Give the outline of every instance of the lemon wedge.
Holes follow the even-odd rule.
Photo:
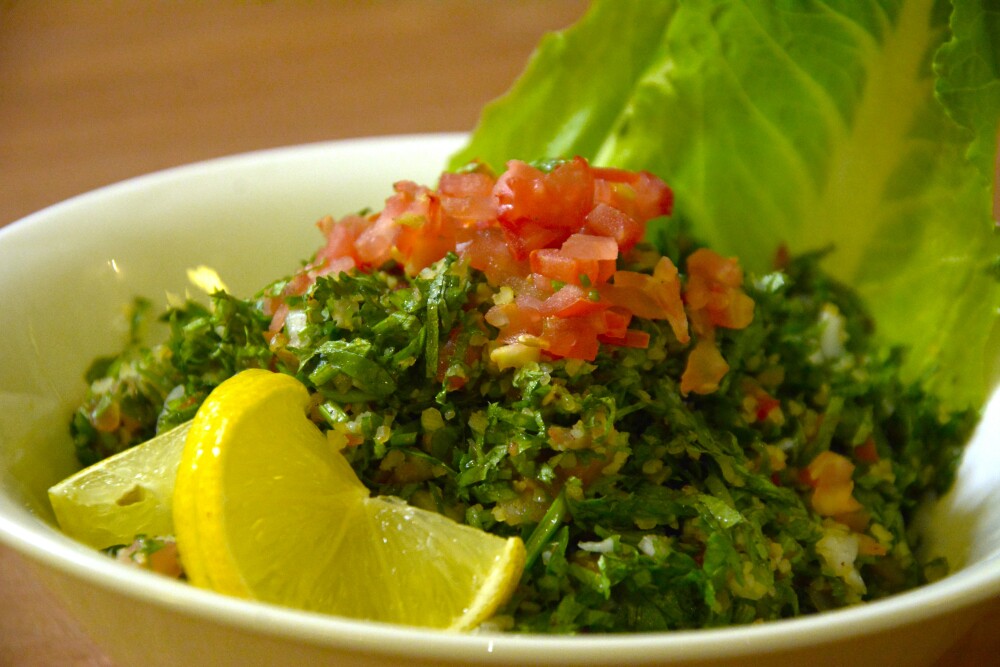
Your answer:
[[[310,398],[305,387],[291,376],[260,370],[246,370],[224,382],[211,393],[194,418],[177,473],[173,509],[176,538],[188,578],[194,585],[234,596],[347,617],[453,630],[471,629],[493,614],[510,596],[524,567],[525,547],[519,538],[501,538],[392,498],[371,496],[344,457],[306,416]]]
[[[138,445],[101,461],[78,472],[50,488],[48,494],[57,522],[65,534],[98,549],[121,544],[130,544],[139,533],[154,536],[172,534],[172,501],[176,471],[190,426],[187,422]]]

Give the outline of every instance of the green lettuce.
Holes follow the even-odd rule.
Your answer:
[[[506,160],[582,155],[599,164],[650,170],[674,187],[677,218],[720,251],[740,256],[750,271],[766,270],[781,243],[795,254],[833,245],[824,268],[859,291],[886,342],[908,346],[907,376],[923,381],[953,406],[980,405],[993,384],[1000,355],[999,243],[990,209],[1000,110],[1000,4],[995,0],[944,2],[931,0],[723,1],[654,2],[638,0],[598,0],[574,27],[546,36],[512,90],[486,108],[468,145],[452,158],[453,167],[477,158],[500,170]]]

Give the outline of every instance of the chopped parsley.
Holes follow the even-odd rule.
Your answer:
[[[137,302],[133,336],[121,355],[96,362],[88,375],[91,389],[71,424],[81,463],[91,463],[190,418],[213,387],[244,368],[261,367],[295,375],[313,394],[311,418],[340,442],[357,474],[374,494],[392,495],[489,532],[523,537],[529,557],[519,588],[491,626],[518,632],[571,633],[650,631],[722,626],[797,616],[880,598],[918,586],[941,571],[942,563],[921,563],[908,525],[921,498],[946,489],[975,420],[974,412],[946,413],[937,398],[898,376],[904,351],[879,346],[870,317],[850,291],[821,272],[819,254],[793,258],[766,275],[742,275],[725,286],[731,304],[752,304],[752,320],[724,308],[695,315],[694,256],[732,277],[731,265],[702,253],[676,226],[658,232],[656,248],[639,243],[619,260],[619,267],[669,291],[672,267],[679,267],[693,338],[674,319],[633,317],[626,334],[600,334],[592,347],[576,348],[551,339],[561,322],[499,342],[519,296],[453,251],[415,272],[392,260],[371,269],[317,274],[305,289],[289,291],[294,279],[279,281],[248,301],[218,292],[207,307],[190,302],[163,315],[171,331],[165,343],[146,347],[138,333],[149,306]],[[607,307],[600,292],[608,277],[590,273],[573,285],[553,277],[544,284],[550,299],[580,286],[584,295],[565,312]],[[696,361],[714,369],[721,358],[725,367],[706,383],[685,384]]]

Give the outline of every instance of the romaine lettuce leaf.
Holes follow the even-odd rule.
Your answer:
[[[598,0],[576,26],[545,38],[512,90],[486,108],[468,146],[453,157],[453,167],[478,158],[499,169],[505,160],[582,155],[600,164],[653,171],[676,190],[676,217],[687,219],[695,233],[723,252],[738,255],[751,270],[765,270],[782,242],[794,253],[834,245],[824,267],[860,291],[887,342],[909,345],[908,375],[920,378],[954,406],[981,405],[1000,361],[998,257],[1000,244],[989,212],[1000,106],[1000,11],[995,0],[945,2],[932,0],[727,1],[647,2],[640,0]]]

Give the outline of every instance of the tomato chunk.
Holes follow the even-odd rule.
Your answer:
[[[681,289],[678,271],[668,257],[662,257],[654,269],[653,275],[627,271],[616,271],[612,278],[614,287],[606,291],[608,300],[614,304],[629,309],[638,316],[648,319],[667,320],[679,342],[686,343],[690,340],[687,317],[681,295]]]
[[[541,310],[544,314],[560,317],[573,317],[591,314],[608,308],[608,304],[601,301],[596,291],[589,290],[573,284],[566,284],[543,302]]]
[[[595,181],[595,201],[607,204],[625,213],[640,222],[645,222],[656,217],[665,216],[672,214],[673,200],[673,192],[661,179],[646,171],[635,172],[612,168],[595,168],[593,172]]]
[[[597,336],[598,340],[603,343],[613,345],[643,349],[648,348],[650,337],[648,333],[638,330],[630,329],[626,331],[624,336],[618,337],[614,337],[607,334]]]
[[[623,252],[627,252],[642,238],[645,223],[654,218],[668,215],[672,212],[673,194],[669,187],[660,179],[648,172],[631,172],[619,169],[597,168],[594,173],[595,208],[588,217],[588,228],[615,238]]]
[[[483,272],[491,284],[496,285],[504,284],[513,278],[522,276],[528,273],[529,269],[528,262],[515,259],[502,231],[495,227],[489,227],[478,231],[467,241],[458,245],[457,249],[460,255],[468,260],[471,267]]]
[[[730,368],[719,351],[714,341],[709,339],[700,339],[689,353],[686,368],[682,375],[680,387],[682,394],[686,395],[690,393],[703,394],[708,394],[717,390],[720,382]]]
[[[482,221],[489,221],[496,218],[496,205],[493,195],[495,180],[490,174],[479,172],[469,172],[467,173],[443,173],[439,181],[439,190],[442,207],[446,215],[466,224]]]
[[[585,219],[585,229],[588,233],[611,238],[615,241],[622,252],[627,252],[640,240],[644,232],[644,226],[642,222],[620,210],[600,201],[590,212]]]
[[[508,162],[506,172],[499,177],[493,191],[498,220],[505,232],[517,258],[522,260],[533,250],[558,244],[583,227],[585,217],[593,206],[593,175],[586,161],[579,157],[563,163],[546,173],[526,163],[515,160]]]
[[[533,272],[559,282],[580,285],[594,285],[605,283],[614,272],[615,264],[614,260],[577,259],[569,256],[561,249],[544,248],[531,251],[529,258],[530,265]]]
[[[600,333],[610,339],[621,340],[629,337],[629,327],[632,318],[632,314],[626,310],[616,308],[612,308],[603,312],[603,326]]]
[[[687,260],[688,280],[684,295],[689,309],[693,311],[703,311],[705,317],[703,321],[713,326],[735,329],[745,328],[753,319],[754,304],[752,299],[742,291],[743,272],[736,259],[725,258],[709,249],[701,248],[692,253]]]
[[[855,467],[846,457],[828,450],[820,453],[809,464],[805,470],[807,482],[815,488],[810,501],[814,510],[819,514],[825,516],[833,516],[851,513],[862,509],[862,505],[853,497],[853,474]]]
[[[877,463],[880,459],[873,437],[869,437],[865,442],[854,449],[854,456],[860,461],[868,463]]]
[[[545,342],[543,349],[548,353],[557,357],[566,357],[591,361],[596,358],[599,348],[598,333],[589,319],[580,317],[569,318],[549,317],[544,320],[542,328],[541,337]]]
[[[442,255],[435,257],[436,252],[426,252],[426,245],[444,245],[434,243],[434,238],[448,233],[441,227],[439,198],[431,191],[410,181],[400,181],[394,185],[395,195],[386,200],[385,208],[377,217],[372,225],[360,233],[355,242],[356,252],[362,264],[376,268],[393,259],[398,244],[402,242],[404,258],[408,258],[417,251],[420,255],[417,261],[436,261]],[[410,266],[419,271],[420,267]]]
[[[499,330],[498,341],[502,343],[519,343],[522,336],[537,337],[542,333],[542,315],[540,311],[515,301],[507,304],[495,306],[487,312],[485,318],[487,322]]]
[[[613,261],[617,259],[619,252],[618,244],[613,238],[577,233],[568,237],[563,243],[560,250],[565,255],[571,258],[580,260]]]
[[[678,273],[669,260],[661,260],[651,274],[617,271],[618,258],[641,240],[648,219],[671,213],[673,195],[664,182],[650,173],[591,167],[585,159],[578,157],[556,163],[549,171],[512,159],[498,178],[483,164],[459,173],[443,173],[435,191],[406,180],[397,182],[381,213],[347,216],[338,222],[326,217],[319,224],[327,240],[310,265],[289,282],[282,294],[268,295],[268,312],[272,314],[271,337],[276,340],[289,313],[286,297],[305,293],[318,276],[352,270],[367,271],[395,262],[411,277],[453,251],[472,269],[483,272],[491,285],[509,290],[484,316],[498,334],[488,353],[503,367],[511,367],[541,355],[593,360],[602,344],[633,347],[649,346],[649,333],[629,328],[633,318],[666,319],[681,343],[690,341]],[[740,318],[738,298],[728,320],[717,313],[721,307],[714,281],[729,285],[713,273],[714,265],[705,267],[703,280],[690,295],[699,305],[704,330]],[[693,351],[694,368],[716,370],[718,365],[707,349]],[[454,340],[444,342],[442,359],[452,357]],[[700,381],[703,385],[712,374],[705,371]]]

